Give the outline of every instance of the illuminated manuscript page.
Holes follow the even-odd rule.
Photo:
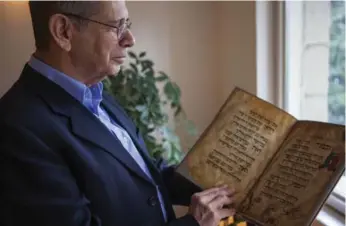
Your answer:
[[[240,204],[245,197],[281,144],[296,120],[290,115],[270,104],[240,89],[236,88],[222,107],[220,111],[213,121],[178,167],[177,171],[204,189],[223,184],[227,184],[235,188],[237,192],[236,199],[236,207]]]
[[[259,220],[263,225],[275,225],[286,226],[298,225],[303,226],[311,223],[344,170],[345,158],[345,128],[341,126],[315,122],[302,121],[297,123],[269,167],[256,185],[254,190],[249,194],[241,209],[248,217]]]

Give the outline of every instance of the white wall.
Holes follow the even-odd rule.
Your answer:
[[[217,3],[217,11],[219,23],[218,22],[219,27],[217,39],[219,43],[219,54],[218,58],[220,71],[219,88],[221,91],[221,100],[224,101],[236,85],[252,93],[256,94],[256,13],[256,2],[252,1],[231,1],[229,2],[223,1]]]
[[[12,85],[14,81],[18,78],[23,65],[30,56],[34,49],[34,43],[29,12],[26,2],[0,2],[0,35],[1,39],[0,46],[0,60],[1,64],[0,85],[0,96],[2,96],[7,89]]]

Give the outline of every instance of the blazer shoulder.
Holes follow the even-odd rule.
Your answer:
[[[49,115],[49,109],[40,97],[36,93],[32,92],[24,87],[18,82],[13,85],[9,90],[0,100],[0,123],[5,122],[8,124],[24,124],[27,122],[32,122],[36,120],[41,121]]]

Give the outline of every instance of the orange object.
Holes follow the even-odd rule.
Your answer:
[[[225,226],[225,222],[223,221],[219,221],[221,222],[217,225],[220,226]]]
[[[247,223],[245,222],[240,222],[236,225],[239,226],[247,226]]]
[[[228,218],[228,223],[227,221],[228,225],[235,223],[234,222],[234,218],[235,217],[231,216],[229,217]]]

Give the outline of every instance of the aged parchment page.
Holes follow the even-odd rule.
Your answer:
[[[292,131],[274,159],[270,166],[265,172],[247,198],[240,210],[246,216],[260,221],[265,225],[273,225],[288,226],[297,225],[302,226],[311,224],[323,203],[335,185],[345,168],[345,127],[323,123],[302,121],[295,124]]]
[[[290,115],[270,104],[238,88],[236,88],[222,107],[220,111],[213,121],[178,167],[177,171],[204,189],[223,184],[227,184],[236,189],[237,193],[235,204],[238,206],[256,181],[286,136],[296,120]]]

